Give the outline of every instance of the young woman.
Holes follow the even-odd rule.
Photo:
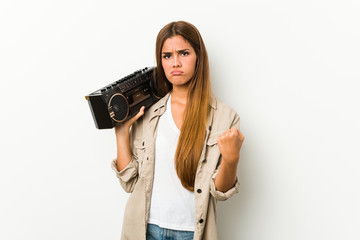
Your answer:
[[[217,239],[216,224],[216,201],[229,199],[239,188],[237,180],[237,168],[240,150],[244,137],[239,130],[239,117],[234,110],[211,95],[207,52],[200,34],[192,24],[182,21],[168,23],[158,34],[156,42],[156,55],[157,65],[154,84],[161,99],[145,111],[144,106],[137,115],[123,124],[115,128],[117,143],[117,158],[111,163],[123,188],[131,194],[127,203],[123,224],[122,239],[136,240],[141,239],[204,239],[208,240]]]

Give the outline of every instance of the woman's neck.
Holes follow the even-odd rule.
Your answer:
[[[173,86],[173,88],[171,94],[171,98],[172,102],[175,102],[182,105],[186,105],[188,97],[188,89],[187,87],[183,87]]]
[[[187,101],[188,92],[187,88],[183,87],[176,86],[172,88],[171,97],[171,112],[175,123],[178,129],[181,130],[184,121],[184,117]]]

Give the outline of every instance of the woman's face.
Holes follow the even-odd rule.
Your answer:
[[[195,70],[196,60],[197,57],[195,51],[192,47],[189,42],[185,41],[183,37],[177,34],[176,36],[166,39],[163,45],[161,53],[162,59],[162,65],[166,76],[169,81],[175,86],[186,86],[189,82],[193,75]]]

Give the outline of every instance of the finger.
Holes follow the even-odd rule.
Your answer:
[[[232,127],[226,131],[226,135],[229,136],[233,136],[236,130],[235,131],[234,127]]]
[[[238,129],[235,127],[233,127],[232,130],[234,134],[234,135],[238,135]]]
[[[243,141],[244,141],[244,135],[239,131],[241,130],[237,130],[240,137],[240,140]]]
[[[137,114],[130,119],[129,120],[129,124],[131,125],[143,115],[144,113],[145,106],[142,106]]]
[[[220,135],[217,140],[217,143],[221,143],[225,137],[225,133],[221,135]]]

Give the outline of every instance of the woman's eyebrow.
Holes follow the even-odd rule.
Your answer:
[[[189,50],[190,49],[184,49],[176,51],[179,53],[183,53]],[[162,52],[162,54],[170,54],[173,52]]]

